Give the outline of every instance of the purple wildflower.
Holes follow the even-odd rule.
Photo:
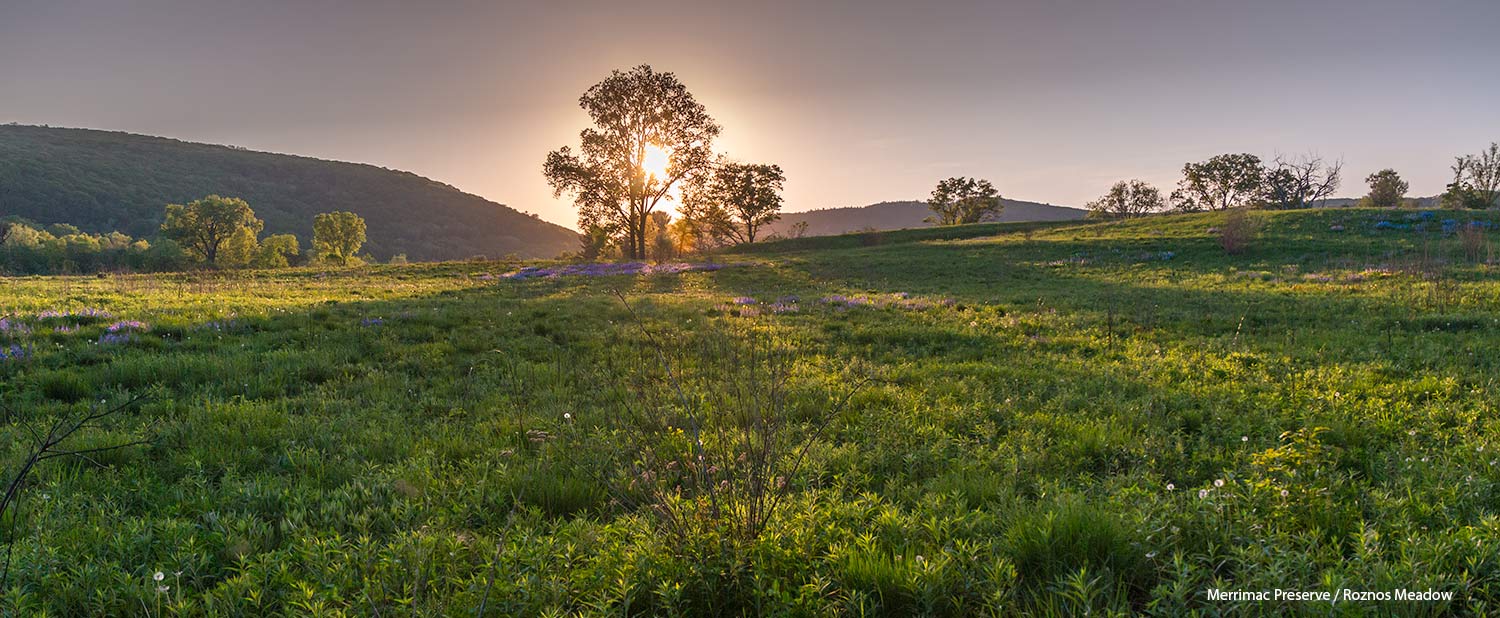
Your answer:
[[[377,317],[372,318],[366,318],[361,321],[361,326],[366,327],[373,327],[382,325],[384,322],[383,318]]]
[[[114,332],[108,332],[101,335],[97,341],[97,345],[118,345],[132,342],[136,338],[134,334],[127,332],[120,333]]]
[[[133,320],[122,320],[109,325],[105,330],[109,333],[116,333],[136,331],[143,332],[150,330],[150,326],[144,322]]]
[[[737,305],[754,305],[758,303],[755,298],[742,296],[740,297],[735,297],[731,302]]]
[[[27,358],[31,355],[31,349],[28,347],[23,347],[18,344],[13,344],[8,347],[0,346],[0,362],[9,362],[23,360]]]

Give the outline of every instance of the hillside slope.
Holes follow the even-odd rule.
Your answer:
[[[932,214],[925,203],[916,201],[895,201],[878,203],[861,207],[845,207],[786,213],[771,227],[772,232],[786,235],[799,221],[808,223],[805,235],[816,236],[833,235],[869,229],[882,230],[924,227],[931,225],[924,220]],[[1010,199],[1003,199],[1004,209],[997,222],[1036,221],[1060,221],[1082,219],[1088,212],[1079,209]]]
[[[381,260],[402,252],[414,260],[462,259],[476,255],[499,256],[514,253],[526,257],[551,257],[576,247],[576,233],[450,186],[409,173],[361,164],[339,162],[115,132],[9,125],[0,127],[0,215],[18,215],[44,224],[69,223],[91,232],[118,230],[136,236],[152,236],[159,226],[165,203],[183,203],[212,193],[244,198],[265,222],[265,233],[295,233],[307,244],[311,241],[313,215],[322,212],[346,210],[360,214],[368,223],[367,251]]]

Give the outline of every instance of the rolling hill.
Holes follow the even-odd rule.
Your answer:
[[[924,220],[932,214],[923,201],[892,201],[857,207],[831,208],[800,212],[783,213],[782,218],[771,226],[771,232],[786,235],[799,222],[807,222],[806,236],[834,235],[869,229],[885,230],[926,227],[931,225]],[[1005,208],[997,222],[1037,221],[1061,221],[1081,219],[1087,215],[1086,210],[1018,200],[1004,199]]]
[[[577,233],[442,183],[406,172],[368,165],[262,152],[117,132],[14,125],[0,126],[0,216],[17,215],[43,224],[69,223],[91,232],[121,231],[136,236],[152,236],[159,227],[165,203],[183,203],[212,193],[244,198],[265,223],[265,233],[293,233],[309,244],[315,213],[350,210],[366,218],[369,238],[364,250],[382,260],[403,253],[413,260],[461,259],[479,255],[496,257],[514,253],[524,257],[550,257],[577,247]]]

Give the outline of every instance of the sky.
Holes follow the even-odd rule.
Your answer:
[[[568,200],[554,198],[540,171],[546,152],[573,143],[588,121],[576,99],[611,71],[645,63],[676,74],[725,129],[715,147],[737,161],[779,163],[786,172],[786,211],[924,198],[940,178],[961,175],[990,179],[1006,197],[1080,207],[1120,179],[1140,178],[1169,191],[1185,163],[1228,152],[1318,154],[1345,162],[1341,195],[1361,196],[1369,173],[1393,167],[1410,182],[1413,196],[1441,193],[1454,155],[1477,152],[1500,136],[1500,1],[1355,0],[1060,0],[964,2],[860,1],[632,2],[279,1],[0,0],[0,121],[125,131],[405,169],[573,228],[577,217]]]

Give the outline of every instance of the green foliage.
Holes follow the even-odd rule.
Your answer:
[[[978,223],[994,219],[1000,215],[1004,207],[999,193],[989,181],[964,177],[954,177],[940,181],[927,202],[928,207],[935,214],[927,220],[936,225],[957,225]]]
[[[682,216],[696,228],[701,230],[717,244],[749,244],[764,236],[764,229],[779,219],[782,202],[781,192],[786,179],[778,165],[720,162],[704,172],[690,178],[682,197]]]
[[[1368,196],[1368,206],[1380,208],[1396,208],[1401,206],[1409,189],[1409,185],[1395,170],[1387,168],[1371,174],[1366,180],[1370,188]]]
[[[1103,197],[1086,205],[1092,218],[1126,218],[1146,215],[1165,210],[1167,205],[1158,188],[1139,180],[1130,180],[1116,182]]]
[[[550,258],[574,247],[578,237],[574,232],[441,183],[406,172],[365,165],[253,151],[240,148],[105,131],[0,125],[0,213],[18,215],[45,226],[65,222],[97,235],[116,230],[133,237],[148,238],[157,233],[163,221],[163,204],[187,202],[211,194],[230,193],[251,203],[269,234],[294,234],[303,239],[311,239],[314,214],[330,211],[352,211],[366,220],[372,231],[365,249],[382,260],[401,252],[415,260],[464,259],[474,255],[496,257],[513,252],[528,258]]]
[[[1492,143],[1489,148],[1476,155],[1468,155],[1457,157],[1453,166],[1454,180],[1448,185],[1442,200],[1445,207],[1454,208],[1484,209],[1500,205],[1500,143]]]
[[[1266,170],[1259,157],[1247,153],[1218,155],[1203,162],[1185,164],[1182,171],[1184,177],[1171,195],[1171,199],[1177,209],[1184,212],[1213,211],[1257,204],[1263,191],[1263,180]]]
[[[351,212],[332,212],[317,215],[314,222],[314,246],[319,258],[347,266],[350,260],[356,255],[366,239],[366,225],[363,219]]]
[[[258,236],[264,225],[243,199],[211,195],[184,205],[172,204],[166,205],[165,218],[161,228],[163,235],[179,243],[198,261],[210,266],[239,266],[247,264],[256,251]]]
[[[258,250],[252,264],[258,268],[283,268],[290,265],[290,260],[300,257],[300,249],[299,242],[296,236],[288,234],[271,235],[260,241]]]
[[[162,258],[160,254],[170,251],[171,247],[157,247],[148,241],[135,239],[118,232],[98,235],[79,232],[74,226],[49,226],[49,230],[38,229],[34,224],[21,220],[12,220],[1,223],[4,227],[0,242],[0,273],[21,274],[71,274],[115,270],[160,270],[159,264],[181,264],[177,261]],[[66,234],[57,237],[53,232]]]
[[[1228,256],[1218,242],[1227,212],[1043,224],[990,224],[886,232],[879,246],[863,246],[858,235],[756,243],[718,272],[494,281],[488,265],[468,263],[7,279],[0,314],[29,326],[0,332],[0,345],[28,345],[30,357],[0,364],[0,464],[12,471],[33,428],[106,399],[160,385],[152,401],[78,437],[77,448],[112,444],[153,431],[153,445],[40,467],[16,506],[12,571],[0,615],[423,615],[674,615],[1377,615],[1394,610],[1429,615],[1490,613],[1500,599],[1500,468],[1495,301],[1500,292],[1493,265],[1466,260],[1462,238],[1444,232],[1441,219],[1496,223],[1495,213],[1450,210],[1379,229],[1388,209],[1245,211],[1260,230],[1252,252]],[[748,355],[699,355],[691,344],[753,330],[787,342],[785,438],[810,445],[774,516],[751,542],[709,524],[681,536],[663,534],[659,512],[619,489],[622,456],[692,447],[653,424],[631,389],[654,366],[616,288],[683,364],[685,397],[718,412],[741,410],[755,390],[712,387],[751,381]],[[1235,604],[1207,602],[1204,590],[1211,589],[1433,589],[1457,592],[1454,603]],[[856,358],[880,377],[813,431],[851,381],[844,367]],[[109,326],[128,319],[149,324],[126,343],[100,343]]]

